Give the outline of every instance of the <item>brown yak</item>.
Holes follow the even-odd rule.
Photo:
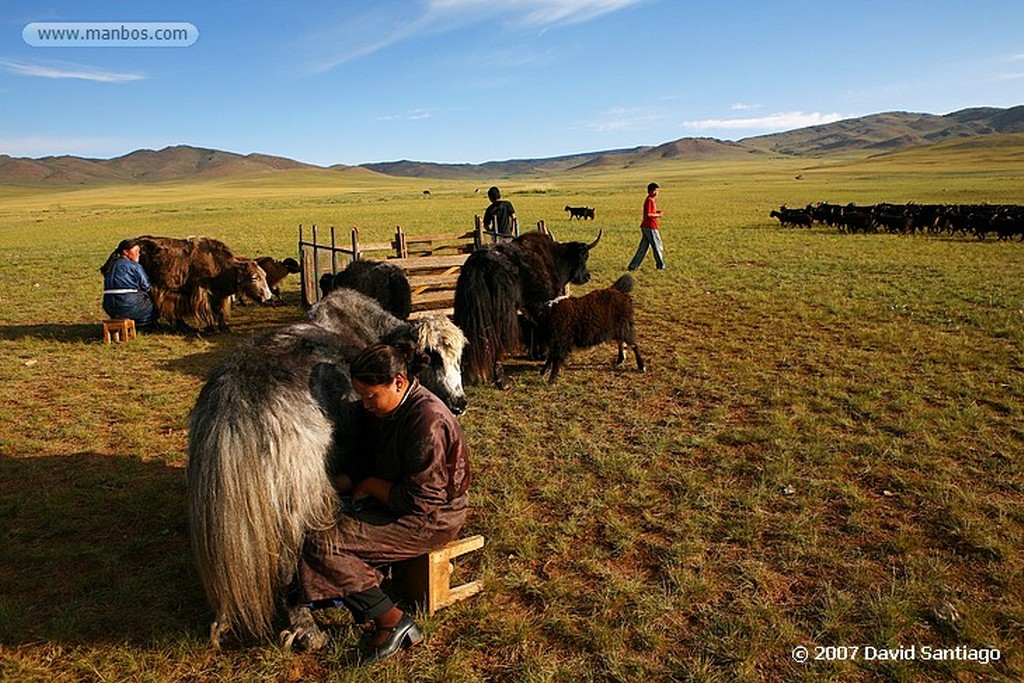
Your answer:
[[[269,301],[272,297],[265,273],[254,260],[235,256],[223,242],[209,237],[191,237],[184,239],[155,236],[136,237],[141,247],[140,262],[151,279],[153,301],[162,318],[182,329],[191,329],[186,321],[192,319],[207,328],[217,327],[220,331],[228,331],[227,318],[230,312],[230,296],[241,293],[259,302]]]

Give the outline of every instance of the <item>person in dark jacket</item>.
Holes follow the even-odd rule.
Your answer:
[[[100,270],[104,277],[103,309],[110,318],[134,319],[137,327],[146,327],[156,322],[158,315],[150,295],[151,284],[148,275],[139,262],[140,246],[134,239],[126,239],[121,241]]]
[[[381,589],[381,566],[416,557],[443,546],[457,536],[465,521],[468,508],[468,450],[459,424],[443,402],[416,381],[416,372],[428,359],[410,344],[395,346],[380,344],[365,348],[349,366],[354,390],[363,398],[357,419],[360,449],[340,465],[335,482],[343,496],[350,496],[348,508],[332,528],[309,533],[299,563],[300,604],[315,608],[343,604],[353,613],[355,621],[372,627],[368,651],[363,653],[362,663],[377,662],[419,642],[423,636],[412,618],[399,609]]]
[[[485,229],[509,236],[513,235],[515,231],[515,209],[510,201],[502,199],[499,188],[491,187],[488,191],[488,197],[491,203],[485,211],[483,222]]]

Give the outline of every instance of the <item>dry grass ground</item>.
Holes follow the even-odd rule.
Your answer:
[[[1024,356],[1024,244],[781,229],[767,218],[769,209],[815,201],[1022,202],[1019,166],[996,163],[973,149],[965,163],[881,160],[807,166],[781,160],[725,165],[676,164],[574,177],[515,179],[501,184],[525,225],[543,218],[562,241],[606,234],[591,258],[595,286],[607,286],[621,273],[637,242],[637,216],[648,179],[660,181],[669,271],[646,264],[636,277],[637,326],[649,373],[612,367],[612,345],[573,354],[554,388],[540,379],[538,363],[516,358],[508,365],[515,389],[470,388],[471,408],[462,421],[473,449],[474,509],[468,528],[489,541],[459,569],[485,579],[486,593],[422,621],[428,642],[368,672],[343,666],[359,638],[343,614],[332,614],[334,642],[315,656],[257,643],[214,654],[204,640],[210,615],[191,566],[184,509],[185,421],[207,370],[245,335],[302,317],[296,279],[284,286],[288,306],[236,308],[233,333],[198,340],[144,332],[133,344],[101,344],[98,267],[121,236],[211,234],[246,255],[293,255],[298,223],[362,227],[370,240],[386,236],[398,224],[416,233],[467,227],[486,202],[472,184],[290,174],[204,184],[67,190],[0,189],[0,676],[6,680],[378,680],[1009,681],[1024,678]],[[921,659],[922,646],[999,649],[1002,658],[989,664]],[[790,654],[798,647],[861,646],[856,660],[797,663]],[[914,661],[866,661],[863,648],[902,646],[919,650]],[[597,222],[567,222],[565,204],[596,206]]]

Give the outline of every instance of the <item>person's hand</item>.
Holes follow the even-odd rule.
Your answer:
[[[382,503],[386,504],[390,493],[391,483],[377,477],[368,477],[358,483],[352,491],[352,500],[356,501],[364,498],[371,497]]]
[[[346,494],[353,490],[353,483],[350,477],[344,473],[340,473],[336,475],[334,482],[337,489],[341,494]]]

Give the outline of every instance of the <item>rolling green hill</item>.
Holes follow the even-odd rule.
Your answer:
[[[1005,135],[1024,134],[1024,105],[1007,109],[971,108],[945,115],[898,112],[882,113],[775,134],[746,138],[737,142],[705,138],[684,138],[659,145],[591,152],[540,159],[516,159],[475,164],[445,164],[405,160],[360,165],[359,172],[420,179],[490,181],[557,175],[644,169],[663,162],[716,162],[753,160],[768,156],[802,159],[859,159],[885,152],[917,149],[957,141],[967,141],[968,148],[938,148],[940,155],[956,149],[981,149]],[[87,159],[71,156],[53,156],[36,159],[18,158],[0,154],[0,183],[14,185],[90,186],[100,184],[143,184],[173,181],[212,180],[301,172],[333,185],[338,173],[352,173],[354,167],[335,165],[327,168],[263,154],[242,154],[180,145],[157,150],[140,150],[112,159]]]

